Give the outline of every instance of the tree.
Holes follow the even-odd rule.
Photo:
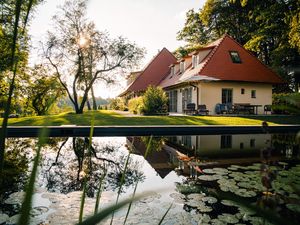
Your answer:
[[[142,108],[143,113],[148,114],[166,114],[168,109],[167,105],[168,103],[168,99],[165,93],[162,89],[163,88],[159,87],[149,86],[143,96],[143,110]]]
[[[34,79],[29,87],[28,93],[29,91],[28,99],[30,106],[35,111],[37,115],[44,115],[48,113],[50,109],[53,105],[65,92],[65,91],[55,76],[48,75],[48,68],[41,65],[36,65],[33,69],[31,75]]]
[[[197,13],[190,10],[187,14],[186,22],[184,27],[180,32],[178,38],[190,42],[184,49],[188,49],[192,45],[200,44],[203,45],[203,40],[207,40],[207,43],[220,37],[226,33],[231,36],[260,59],[264,63],[269,66],[290,83],[289,88],[295,89],[297,78],[292,76],[297,73],[290,73],[291,69],[297,67],[300,57],[299,44],[298,40],[300,36],[299,29],[299,1],[295,0],[281,0],[277,1],[271,0],[207,0],[202,9]],[[176,52],[185,52],[182,48]],[[196,38],[203,35],[204,39]]]
[[[100,32],[95,29],[94,23],[90,22],[85,18],[86,10],[86,3],[82,0],[67,1],[64,6],[60,8],[60,13],[53,18],[55,25],[55,33],[49,32],[49,35],[45,50],[45,55],[48,60],[54,69],[57,77],[67,93],[75,108],[75,112],[79,114],[83,113],[83,109],[87,101],[89,92],[91,91],[94,84],[98,79],[107,83],[111,83],[115,81],[114,73],[118,72],[136,65],[143,56],[144,50],[129,42],[124,38],[120,37],[115,39],[110,39],[107,33]]]

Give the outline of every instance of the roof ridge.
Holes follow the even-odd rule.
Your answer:
[[[220,40],[220,41],[209,54],[206,58],[205,56],[206,60],[207,61],[205,61],[203,66],[202,67],[199,71],[198,74],[202,73],[201,72],[205,67],[211,59],[221,44],[224,40],[227,34],[224,34],[226,35],[222,35],[224,36],[216,40]]]

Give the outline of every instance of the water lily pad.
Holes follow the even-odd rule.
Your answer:
[[[0,224],[2,224],[6,222],[9,218],[10,217],[6,214],[0,213]]]
[[[202,171],[207,174],[215,174],[216,172],[212,169],[203,169]]]
[[[200,205],[196,208],[201,212],[204,213],[211,212],[213,209],[209,206],[204,205]]]
[[[208,203],[211,204],[217,203],[218,200],[214,197],[213,197],[207,196],[209,197],[203,197],[202,200],[203,201]]]
[[[218,177],[216,177],[213,175],[201,175],[197,178],[200,180],[205,181],[214,181],[218,179]]]
[[[213,168],[213,171],[218,174],[228,174],[229,173],[228,169],[224,168]]]
[[[239,222],[239,221],[236,217],[236,216],[231,214],[225,213],[224,213],[220,215],[219,214],[218,219],[224,222],[234,224]]]
[[[300,213],[300,205],[298,204],[287,204],[286,207],[290,210],[297,213]]]
[[[184,203],[185,202],[184,197],[185,199],[185,195],[178,193],[172,193],[171,192],[170,197],[174,199],[174,202],[179,203]]]
[[[226,200],[222,200],[221,202],[223,205],[230,206],[236,206],[237,205],[234,201],[228,200],[224,199]]]
[[[186,197],[190,200],[201,201],[204,196],[203,194],[197,193],[192,193],[194,194],[190,194]]]

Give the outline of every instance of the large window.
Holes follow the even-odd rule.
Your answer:
[[[221,149],[232,148],[232,135],[222,135],[221,138]]]
[[[169,102],[169,111],[172,112],[177,112],[177,90],[173,90],[168,92]]]
[[[222,104],[232,104],[232,89],[222,89]]]

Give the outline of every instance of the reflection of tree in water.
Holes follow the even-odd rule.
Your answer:
[[[42,176],[46,178],[47,181],[45,185],[49,191],[59,191],[63,193],[67,193],[72,191],[81,190],[83,185],[83,176],[86,176],[88,189],[87,192],[88,196],[93,197],[98,190],[103,174],[106,173],[106,177],[104,183],[104,189],[109,190],[109,189],[114,190],[119,187],[125,164],[128,152],[122,154],[119,150],[120,146],[119,145],[93,141],[90,150],[89,147],[89,138],[67,138],[59,143],[54,149],[52,146],[52,151],[45,151],[42,169]],[[139,171],[139,163],[130,159],[126,172],[126,178],[123,187],[126,188],[133,184],[138,180],[145,179],[141,171]]]
[[[35,142],[35,140],[26,138],[22,139],[18,139],[8,138],[6,144],[7,144],[5,156],[4,161],[4,167],[3,176],[1,177],[0,192],[0,200],[4,193],[9,194],[15,191],[17,191],[23,188],[24,184],[27,179],[28,163],[32,156],[31,151],[32,146]]]

